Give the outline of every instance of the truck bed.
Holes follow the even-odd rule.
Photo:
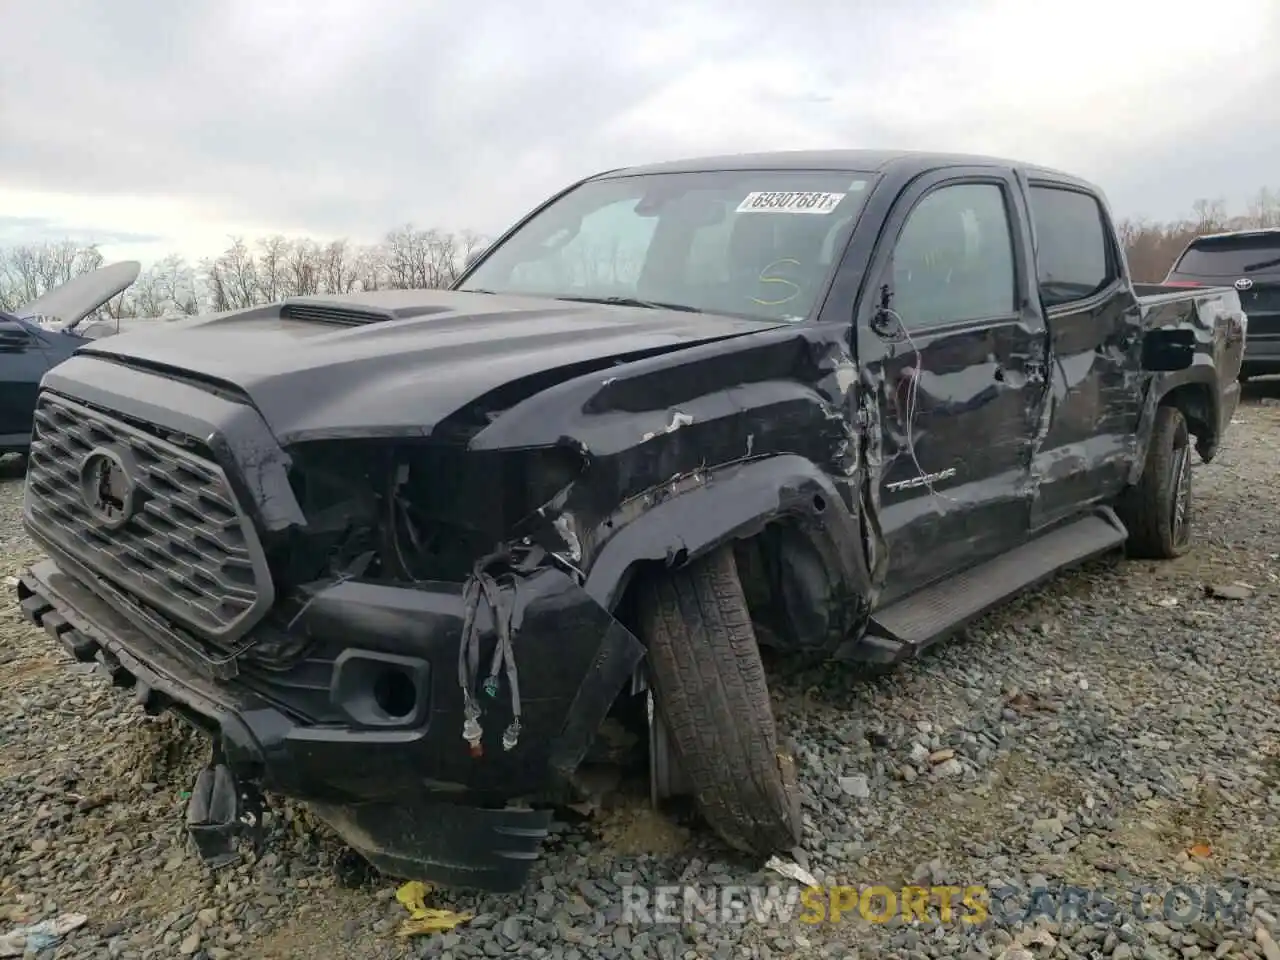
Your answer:
[[[1135,283],[1133,285],[1135,294],[1140,301],[1149,304],[1162,303],[1174,300],[1187,299],[1199,299],[1211,294],[1235,293],[1232,287],[1224,286],[1199,286],[1191,287],[1183,285],[1156,283]]]

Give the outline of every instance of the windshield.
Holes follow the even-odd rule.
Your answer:
[[[818,302],[831,267],[842,251],[867,189],[869,175],[826,171],[774,171],[754,170],[639,175],[588,181],[551,204],[490,252],[457,289],[608,302],[722,313],[760,319],[795,321],[804,320]]]

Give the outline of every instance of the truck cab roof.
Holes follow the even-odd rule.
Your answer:
[[[1034,177],[1070,183],[1100,192],[1093,184],[1060,170],[1004,158],[974,154],[904,150],[839,149],[835,150],[774,151],[697,157],[615,169],[597,175],[594,179],[664,173],[687,173],[723,170],[775,169],[780,170],[828,170],[899,175],[907,179],[934,170],[960,166],[988,166],[1022,170]]]

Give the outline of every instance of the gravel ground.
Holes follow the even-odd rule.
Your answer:
[[[126,696],[67,660],[20,618],[8,586],[0,600],[0,937],[22,923],[78,912],[89,920],[39,957],[493,957],[510,954],[547,958],[922,957],[1262,957],[1279,960],[1280,845],[1280,382],[1253,384],[1219,461],[1196,471],[1197,548],[1167,565],[1106,560],[1058,580],[976,624],[965,637],[888,677],[868,680],[829,667],[775,680],[780,721],[798,745],[807,830],[796,859],[824,884],[947,884],[1058,892],[1064,884],[1109,892],[1111,909],[1023,922],[1026,896],[984,923],[869,923],[854,912],[839,923],[812,924],[775,917],[736,923],[677,916],[674,923],[643,923],[622,913],[627,886],[774,884],[787,891],[792,882],[733,857],[687,819],[659,816],[626,792],[590,819],[560,826],[523,895],[480,898],[437,892],[432,901],[477,915],[451,933],[401,940],[395,931],[405,914],[390,883],[355,870],[341,846],[297,808],[274,806],[267,856],[211,879],[186,848],[181,830],[182,796],[205,752],[174,720],[143,718]],[[1223,888],[1240,910],[1183,922],[1143,911],[1131,892],[1144,885],[1160,895],[1180,883],[1191,896]],[[10,576],[37,554],[18,526],[21,483],[13,470],[0,485],[0,576]],[[1206,596],[1206,587],[1240,584],[1228,599]]]

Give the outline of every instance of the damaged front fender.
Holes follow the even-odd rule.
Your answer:
[[[576,573],[590,595],[610,611],[625,602],[628,587],[646,566],[677,567],[730,542],[739,546],[740,567],[756,553],[770,578],[768,604],[790,626],[806,621],[789,639],[814,652],[834,649],[846,633],[862,628],[872,596],[860,511],[860,447],[852,419],[854,369],[844,341],[821,327],[764,328],[753,336],[625,363],[607,377],[601,371],[560,383],[507,409],[468,441],[472,453],[532,446],[576,450],[588,464],[584,472],[520,526],[519,534],[544,547],[557,562]]]
[[[761,460],[742,462],[674,479],[671,483],[625,503],[602,525],[617,531],[602,542],[586,580],[584,590],[604,608],[614,609],[636,573],[647,564],[681,566],[726,543],[753,537],[772,524],[788,521],[822,560],[814,573],[825,582],[811,585],[811,596],[825,596],[832,607],[827,613],[824,643],[832,649],[865,614],[866,599],[871,595],[858,517],[850,511],[831,477],[803,457],[784,455]]]

